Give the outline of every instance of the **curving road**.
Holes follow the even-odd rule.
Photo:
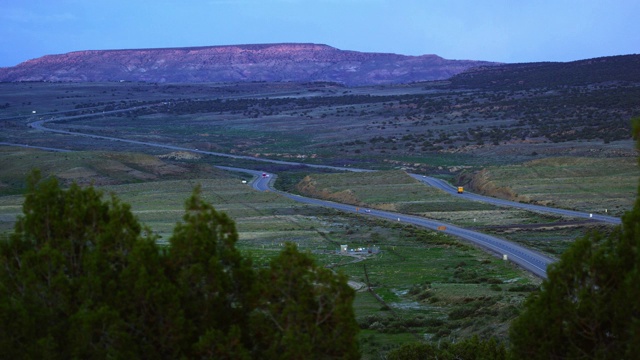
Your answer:
[[[484,196],[468,192],[461,194],[457,194],[457,189],[450,184],[443,180],[426,176],[421,176],[417,174],[408,174],[416,179],[426,184],[467,200],[483,202],[500,206],[520,208],[525,210],[537,212],[550,213],[572,217],[589,219],[614,224],[621,224],[620,218],[597,214],[522,203]],[[298,166],[355,172],[370,172],[375,170],[331,166],[329,165],[306,164],[302,163],[269,159],[215,152],[162,144],[118,138],[74,132],[64,130],[54,129],[43,126],[45,123],[59,121],[64,118],[55,119],[41,120],[30,123],[29,126],[35,129],[63,134],[90,137],[90,138],[124,142],[139,145],[150,146],[179,151],[187,151],[215,156],[264,162],[283,165]],[[63,119],[69,119],[92,116],[96,116],[96,113],[67,117]],[[122,112],[132,110],[129,109],[125,110],[116,110],[108,113]]]
[[[132,144],[157,147],[180,151],[186,151],[215,156],[264,162],[283,165],[302,166],[312,168],[320,168],[345,171],[358,172],[369,172],[374,170],[331,166],[327,165],[309,164],[261,158],[243,155],[235,155],[226,153],[214,152],[176,146],[134,140],[82,133],[50,128],[44,126],[46,123],[92,116],[103,115],[102,114],[89,114],[35,121],[28,124],[28,126],[34,129],[62,134],[89,137],[89,138],[123,142]],[[104,113],[115,113],[128,111],[133,109],[126,110],[116,110]]]
[[[431,219],[386,211],[371,209],[359,209],[354,206],[323,200],[309,198],[280,191],[271,186],[277,175],[254,170],[222,166],[216,166],[221,169],[246,173],[253,176],[252,187],[259,191],[271,191],[291,199],[305,204],[328,207],[347,212],[358,213],[365,216],[373,216],[389,220],[402,222],[442,232],[464,239],[501,256],[506,256],[509,260],[536,275],[546,279],[546,267],[556,260],[527,248],[500,238]],[[118,138],[53,129],[43,126],[48,122],[97,115],[91,114],[54,119],[36,121],[29,124],[30,127],[39,130],[112,141],[116,141],[181,151],[187,151],[209,155],[266,162],[270,163],[347,171],[368,172],[373,170],[298,163],[207,151],[162,144]],[[456,189],[442,180],[411,174],[415,178],[426,184],[472,201],[481,201],[503,206],[517,207],[533,211],[551,212],[564,215],[578,217],[584,217],[616,224],[620,224],[620,219],[599,215],[594,215],[573,211],[519,203],[477,195],[471,193],[457,194]],[[112,112],[128,111],[132,109],[118,110]]]
[[[5,146],[9,146],[20,147],[36,149],[55,152],[72,152],[72,150],[63,149],[38,146],[23,144],[14,143],[0,142],[0,145]]]
[[[252,183],[253,188],[259,191],[272,191],[295,201],[311,205],[327,207],[347,212],[356,213],[366,216],[372,216],[388,220],[411,224],[433,230],[440,231],[464,239],[501,256],[506,255],[509,260],[536,275],[546,279],[546,267],[555,260],[530,249],[497,237],[466,229],[446,223],[421,217],[381,210],[360,208],[350,205],[296,195],[280,191],[272,187],[272,183],[277,177],[276,175],[253,170],[221,166],[217,167],[221,169],[247,173],[255,177]]]
[[[440,179],[414,174],[409,174],[414,178],[426,184],[444,191],[452,195],[472,201],[476,201],[488,203],[500,206],[520,208],[529,211],[551,213],[565,216],[595,220],[612,224],[621,224],[621,219],[615,217],[576,211],[522,203],[495,198],[479,195],[465,191],[462,195],[457,193],[457,189],[445,181]]]

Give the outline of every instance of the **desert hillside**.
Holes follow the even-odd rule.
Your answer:
[[[154,49],[96,50],[78,51],[65,54],[49,55],[27,61],[13,67],[0,68],[0,82],[31,81],[97,82],[104,81],[182,82],[335,82],[350,86],[407,83],[411,82],[446,79],[472,67],[494,65],[490,62],[466,60],[447,60],[435,55],[409,56],[385,53],[370,53],[341,50],[326,45],[290,43],[285,44],[241,45]]]

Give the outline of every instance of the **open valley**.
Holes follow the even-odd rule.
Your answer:
[[[588,83],[572,82],[571,77],[554,79],[540,84],[515,72],[492,87],[465,76],[439,81],[394,85],[348,87],[335,83],[289,83],[175,84],[132,82],[79,83],[18,82],[0,84],[0,232],[8,234],[20,213],[26,177],[34,168],[67,184],[91,185],[130,204],[134,214],[160,236],[158,242],[164,245],[184,213],[184,202],[198,183],[202,188],[203,198],[235,221],[240,237],[238,248],[251,257],[255,266],[265,267],[287,241],[312,254],[318,263],[347,275],[358,291],[354,307],[361,330],[362,357],[372,359],[404,343],[422,339],[460,339],[476,334],[506,339],[509,322],[516,317],[526,296],[536,289],[542,280],[499,255],[437,230],[370,216],[369,209],[427,218],[503,238],[557,259],[574,240],[593,230],[611,232],[614,225],[593,220],[488,204],[452,195],[421,182],[409,174],[439,178],[470,192],[508,200],[618,218],[633,207],[640,177],[629,119],[639,113],[640,80],[595,79]],[[273,185],[276,191],[258,191],[251,187],[252,175],[222,170],[214,166],[227,166],[275,174]],[[349,212],[295,202],[277,191],[346,204],[355,210]],[[365,249],[355,253],[339,251],[345,243],[351,249]],[[33,126],[38,121],[56,133]],[[160,144],[181,149],[164,148],[148,144]]]

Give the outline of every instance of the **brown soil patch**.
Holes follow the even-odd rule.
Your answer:
[[[177,152],[173,152],[166,154],[156,156],[160,159],[179,160],[197,160],[202,158],[202,156],[198,154],[186,151],[175,151]]]
[[[329,189],[326,188],[322,189],[317,189],[317,182],[310,176],[306,176],[301,182],[296,185],[296,189],[301,193],[308,196],[328,200],[360,206],[363,204],[357,197],[353,191],[354,190],[348,189],[337,192],[333,192]]]
[[[518,202],[528,203],[532,200],[527,196],[522,196],[517,194],[514,190],[509,187],[504,187],[496,185],[493,181],[490,180],[489,172],[485,169],[472,174],[464,173],[459,176],[458,182],[464,184],[478,193],[485,195]]]

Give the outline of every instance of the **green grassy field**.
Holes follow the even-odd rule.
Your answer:
[[[372,291],[359,291],[354,306],[362,329],[361,342],[365,359],[382,359],[385,352],[405,342],[421,339],[455,339],[475,334],[505,338],[509,322],[516,315],[524,299],[541,281],[487,253],[439,233],[355,214],[302,205],[272,193],[257,192],[240,182],[248,176],[215,170],[211,164],[243,167],[279,173],[279,188],[351,204],[423,216],[492,233],[558,257],[574,239],[593,229],[610,232],[611,227],[577,223],[570,219],[466,201],[431,188],[409,177],[404,171],[436,176],[456,182],[461,173],[467,178],[481,171],[481,183],[508,190],[525,200],[617,216],[632,207],[640,175],[632,142],[627,138],[556,139],[566,122],[570,129],[578,118],[620,120],[617,114],[633,112],[610,101],[596,109],[571,102],[570,94],[548,98],[546,92],[496,93],[491,90],[450,90],[446,84],[414,84],[406,86],[344,89],[339,87],[283,83],[277,84],[15,83],[0,83],[0,98],[9,105],[0,109],[1,142],[65,148],[75,152],[61,153],[0,146],[0,232],[9,232],[20,211],[26,176],[33,168],[40,168],[44,175],[55,175],[63,183],[92,184],[132,205],[132,211],[166,243],[183,213],[183,204],[197,184],[202,185],[204,199],[234,218],[241,238],[237,246],[261,268],[281,250],[283,242],[294,242],[321,264],[343,272],[360,284],[369,281]],[[99,116],[50,125],[58,128],[206,150],[292,161],[388,170],[372,173],[327,173],[299,167],[207,156],[160,158],[156,155],[172,155],[167,149],[44,132],[29,128],[27,122],[53,117],[63,111],[94,108]],[[357,247],[375,247],[381,251],[361,259],[335,253],[341,244]],[[164,105],[151,109],[100,116],[99,111],[151,103]],[[555,111],[571,113],[573,117],[557,124]],[[561,106],[542,106],[550,102]]]
[[[337,200],[358,205],[419,215],[452,223],[459,225],[476,227],[515,224],[549,223],[564,220],[559,216],[542,214],[461,199],[417,181],[403,171],[380,171],[373,173],[314,174],[303,180],[297,188],[300,193]]]
[[[574,226],[552,225],[548,227],[531,229],[523,228],[512,228],[496,230],[489,229],[483,230],[489,233],[537,250],[546,254],[552,257],[558,258],[577,238],[585,236],[589,231],[598,231],[602,233],[608,233],[612,231],[613,226],[595,223]]]
[[[345,264],[337,268],[357,281],[366,282],[368,278],[373,290],[379,297],[381,301],[368,292],[359,293],[355,305],[361,327],[366,330],[362,335],[365,352],[380,350],[366,347],[369,343],[378,343],[384,347],[392,347],[398,344],[388,344],[386,335],[401,336],[412,335],[414,339],[457,339],[475,334],[505,338],[509,322],[516,315],[530,288],[522,285],[535,286],[537,280],[497,258],[469,246],[440,237],[436,233],[410,228],[397,228],[398,236],[392,230],[380,246],[382,252],[363,262]]]
[[[486,179],[498,186],[511,188],[517,194],[533,201],[537,201],[558,207],[574,209],[581,211],[620,216],[623,212],[631,209],[636,198],[640,173],[636,158],[619,158],[613,159],[601,158],[569,157],[560,157],[535,160],[516,165],[485,168]]]
[[[507,327],[527,291],[507,291],[513,286],[523,284],[538,284],[538,280],[482,251],[439,233],[375,219],[362,215],[341,213],[333,210],[299,204],[271,192],[256,192],[236,174],[219,171],[179,172],[141,179],[126,172],[112,171],[114,166],[93,166],[93,172],[74,170],[78,174],[84,174],[95,180],[97,173],[106,184],[95,185],[106,194],[114,193],[124,202],[129,203],[134,214],[160,236],[160,243],[166,243],[173,228],[183,215],[184,202],[197,184],[201,186],[203,198],[234,219],[241,237],[237,247],[253,260],[256,267],[265,266],[280,250],[284,242],[295,242],[302,251],[308,251],[319,263],[344,273],[357,283],[366,283],[365,266],[372,289],[382,302],[367,291],[359,291],[354,305],[358,320],[364,330],[361,337],[365,358],[375,358],[404,342],[426,337],[452,339],[477,334],[505,337]],[[32,167],[42,167],[45,174],[68,174],[71,170],[108,159],[115,159],[133,169],[146,169],[144,173],[152,174],[173,163],[153,160],[148,155],[95,153],[49,153],[30,150],[29,163]],[[0,195],[0,228],[8,232],[21,210],[21,195]],[[388,176],[375,175],[374,187],[393,187],[385,181],[404,182],[410,191],[430,192],[400,172],[393,172]],[[337,254],[340,244],[348,244],[350,248],[374,246],[381,251],[354,263],[354,257]],[[20,155],[23,150],[6,149],[0,157],[27,156]],[[19,177],[20,169],[1,173],[0,178]],[[379,197],[380,201],[391,203],[391,193]],[[192,170],[200,167],[188,163],[181,165]]]
[[[382,209],[417,215],[483,231],[514,241],[542,252],[553,258],[557,258],[575,239],[595,229],[606,232],[611,230],[612,226],[587,223],[580,220],[551,214],[538,213],[512,208],[499,207],[478,202],[471,202],[451,195],[418,182],[402,170],[367,173],[312,174],[301,181],[297,190],[303,194],[353,204],[357,206]],[[632,206],[614,195],[618,188],[613,187],[611,193],[599,194],[610,199],[622,209]],[[623,178],[626,183],[636,181],[634,169],[630,167],[629,171]],[[586,192],[591,191],[585,184],[581,189]],[[606,162],[594,162],[589,164],[606,164]],[[538,181],[534,178],[529,181]]]

